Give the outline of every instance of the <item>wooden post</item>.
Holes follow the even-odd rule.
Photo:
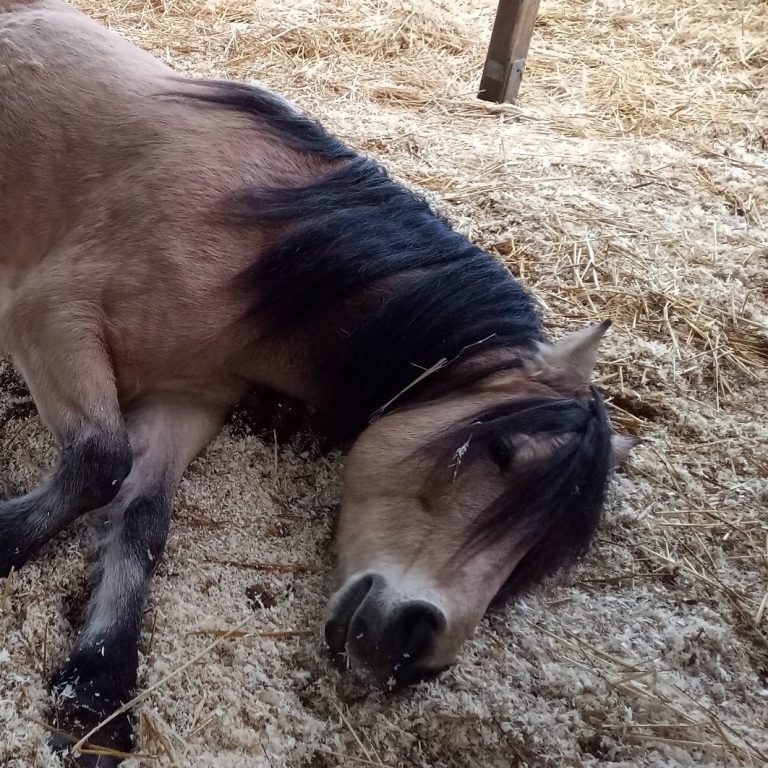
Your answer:
[[[480,86],[479,98],[495,102],[511,102],[516,99],[521,83],[539,4],[539,0],[499,0],[494,26]]]

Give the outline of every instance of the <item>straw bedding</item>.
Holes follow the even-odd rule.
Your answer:
[[[605,316],[615,321],[597,372],[619,426],[646,439],[615,484],[602,532],[586,561],[487,618],[453,670],[436,683],[396,696],[357,687],[329,668],[318,630],[328,589],[341,456],[319,457],[306,437],[281,448],[253,434],[244,418],[233,422],[189,471],[177,499],[174,530],[147,613],[141,689],[160,683],[138,706],[141,754],[127,765],[240,766],[663,766],[768,764],[768,428],[765,387],[768,358],[768,4],[738,0],[692,0],[683,6],[663,0],[544,0],[519,106],[491,106],[474,98],[494,11],[491,0],[225,0],[80,0],[83,9],[186,72],[262,81],[291,98],[356,147],[379,158],[402,180],[421,189],[462,231],[505,261],[539,297],[552,336]],[[83,530],[76,530],[0,589],[0,766],[56,766],[45,745],[43,679],[65,652],[83,601],[88,548]],[[53,450],[23,386],[5,363],[0,370],[3,484],[7,494],[30,486],[52,459]]]

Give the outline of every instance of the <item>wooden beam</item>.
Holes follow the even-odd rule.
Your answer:
[[[479,98],[495,102],[511,102],[516,99],[522,79],[531,38],[540,0],[499,0],[494,26],[480,86]]]

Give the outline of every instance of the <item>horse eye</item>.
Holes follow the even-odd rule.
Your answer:
[[[491,458],[501,471],[508,471],[511,465],[514,453],[514,446],[501,438],[495,437],[488,443],[488,450]]]

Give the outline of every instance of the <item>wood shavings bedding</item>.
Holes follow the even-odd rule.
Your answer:
[[[768,113],[765,4],[694,0],[682,9],[659,0],[544,1],[519,106],[488,105],[474,98],[494,8],[487,0],[299,0],[295,2],[80,0],[80,7],[186,72],[261,81],[295,101],[356,147],[377,157],[405,182],[420,188],[465,234],[503,259],[536,292],[553,335],[604,316],[615,321],[599,375],[618,424],[646,438],[614,488],[597,544],[581,565],[489,615],[455,667],[438,681],[398,695],[363,689],[333,670],[325,654],[319,629],[332,571],[331,545],[342,457],[317,455],[306,439],[279,449],[236,425],[229,426],[188,472],[177,499],[173,533],[147,612],[140,681],[145,689],[177,670],[224,632],[247,621],[242,630],[156,690],[139,705],[140,754],[125,766],[269,767],[392,766],[703,766],[768,764],[768,549],[768,424],[765,395],[768,354]],[[45,743],[45,678],[66,653],[83,602],[89,545],[82,526],[62,537],[0,593],[0,766],[57,766]],[[0,370],[0,450],[6,494],[30,487],[50,463],[54,450],[22,385],[5,362]]]

